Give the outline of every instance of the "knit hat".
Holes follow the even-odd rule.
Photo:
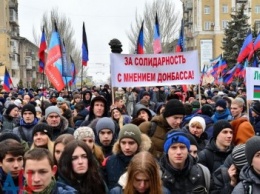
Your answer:
[[[223,107],[221,108],[226,109],[227,104],[225,100],[221,99],[217,101],[215,106],[217,107],[218,106]]]
[[[171,145],[176,143],[180,143],[184,144],[187,148],[189,151],[190,147],[190,141],[187,135],[183,132],[178,132],[174,131],[169,133],[168,132],[164,145],[164,151],[167,155],[169,149]]]
[[[191,103],[193,110],[196,110],[200,108],[200,104],[199,101],[196,100]]]
[[[35,109],[36,112],[38,112],[42,113],[42,111],[40,107],[38,106],[36,106]]]
[[[138,126],[137,126],[133,124],[127,124],[123,126],[119,133],[118,140],[120,141],[124,138],[130,138],[136,141],[138,145],[140,145],[142,140],[141,139],[141,132]]]
[[[233,162],[237,168],[242,169],[243,166],[247,164],[247,161],[245,153],[245,144],[240,144],[238,145],[233,148],[232,155]]]
[[[11,132],[5,132],[1,134],[0,137],[0,142],[1,142],[7,139],[13,139],[21,143],[21,138],[20,140],[19,136]]]
[[[49,106],[45,111],[45,117],[47,118],[49,114],[54,113],[59,114],[57,115],[61,116],[61,112],[59,108],[56,106]]]
[[[201,110],[202,114],[206,115],[210,117],[214,114],[214,110],[212,106],[208,104],[204,104],[206,105],[203,105]]]
[[[21,100],[17,99],[15,101],[14,99],[14,104],[20,108],[21,106],[22,108],[22,104]]]
[[[214,122],[213,129],[213,133],[212,137],[215,139],[216,139],[218,135],[223,129],[228,128],[232,129],[232,127],[230,123],[228,121],[224,120],[218,120],[215,124]]]
[[[33,135],[34,137],[35,133],[40,132],[45,133],[50,139],[51,141],[53,133],[52,127],[44,123],[40,123],[36,125],[35,124],[33,131]]]
[[[195,145],[198,149],[198,143],[194,136],[189,133],[186,133],[187,137],[190,141],[190,145]]]
[[[163,115],[164,119],[165,118],[175,115],[185,115],[185,109],[183,103],[178,100],[174,99],[171,100],[166,103],[165,109]]]
[[[91,100],[91,107],[94,107],[94,103],[97,101],[102,101],[106,107],[107,103],[107,100],[102,96],[97,96],[95,97]]]
[[[97,122],[96,127],[96,134],[99,134],[100,131],[104,129],[110,129],[113,133],[114,135],[115,131],[115,124],[112,119],[107,117],[102,117],[104,118],[100,118]]]
[[[149,92],[145,91],[145,93],[144,91],[142,97],[146,96],[150,96]]]
[[[189,123],[189,127],[191,127],[191,125],[195,122],[199,122],[201,125],[204,133],[206,126],[205,119],[199,116],[196,116],[192,118]]]
[[[74,134],[73,134],[75,139],[78,140],[83,140],[83,139],[88,137],[93,139],[95,142],[95,135],[92,128],[88,127],[81,127],[77,128],[74,132]]]
[[[18,106],[14,104],[9,104],[9,105],[6,110],[5,113],[7,115],[9,115],[11,111],[15,108],[18,108]]]
[[[260,151],[260,136],[255,136],[251,137],[251,138],[247,140],[245,147],[245,154],[247,159],[248,165],[250,165],[251,166],[253,158],[256,152]]]
[[[260,104],[258,101],[256,104],[255,102],[252,108],[253,111],[258,115],[260,115]]]
[[[34,117],[36,117],[36,112],[35,107],[31,104],[30,103],[25,105],[24,105],[22,109],[21,114],[23,115],[25,111],[29,111],[34,114]]]

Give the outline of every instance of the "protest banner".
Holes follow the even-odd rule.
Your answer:
[[[250,67],[246,67],[246,86],[247,100],[260,100],[260,69],[258,68]]]
[[[188,52],[175,53],[163,54],[141,54],[143,55],[135,54],[117,54],[113,53],[110,55],[111,69],[111,83],[113,87],[126,87],[147,86],[170,85],[195,84],[199,84],[200,80],[199,66],[198,61],[198,51],[190,51]]]

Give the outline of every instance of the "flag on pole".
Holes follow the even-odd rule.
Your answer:
[[[8,71],[6,67],[5,68],[4,81],[3,85],[3,89],[7,92],[11,91],[10,90],[10,85],[12,85],[13,84],[10,76]]]
[[[242,63],[244,59],[248,57],[248,60],[250,60],[252,56],[254,51],[253,44],[253,40],[252,36],[251,29],[249,29],[248,33],[245,39],[241,49],[240,50],[239,54],[237,58],[237,63]]]
[[[182,19],[180,33],[177,45],[175,51],[176,52],[183,52],[185,50],[184,39],[184,28],[183,21]]]
[[[72,78],[69,82],[69,84],[68,82],[69,86],[71,86],[75,84],[76,78],[75,80],[76,76],[76,69],[74,61],[70,55],[71,62],[71,66]]]
[[[46,40],[45,35],[45,31],[43,27],[42,32],[42,34],[40,46],[38,53],[39,61],[39,69],[38,69],[40,73],[43,73],[44,72],[45,60],[45,51],[47,48]]]
[[[137,54],[144,54],[144,33],[143,28],[144,22],[143,20],[139,33],[137,43]]]
[[[62,58],[61,47],[60,38],[56,24],[55,22],[55,30],[52,32],[51,37],[50,43],[48,49],[48,53],[45,71],[46,73],[46,75],[58,92],[62,90],[65,86],[62,76]]]
[[[153,45],[154,54],[157,54],[162,52],[161,41],[160,36],[159,25],[157,13],[156,11],[155,23],[154,30]]]
[[[83,27],[82,42],[82,66],[87,66],[87,64],[89,60],[88,54],[89,56],[88,47],[87,38],[85,29],[85,25],[83,21]]]

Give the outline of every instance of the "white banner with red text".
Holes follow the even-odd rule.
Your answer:
[[[111,76],[111,85],[114,87],[126,87],[149,86],[168,85],[199,84],[200,80],[199,64],[198,59],[198,54],[197,50],[195,51],[181,52],[177,53],[161,54],[116,54],[112,53],[110,56]]]

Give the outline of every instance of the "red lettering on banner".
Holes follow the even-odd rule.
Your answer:
[[[119,83],[120,82],[122,81],[121,76],[123,76],[119,73],[117,77]]]
[[[125,63],[123,64],[128,65],[133,65],[132,62],[132,61],[131,57],[125,57]]]

